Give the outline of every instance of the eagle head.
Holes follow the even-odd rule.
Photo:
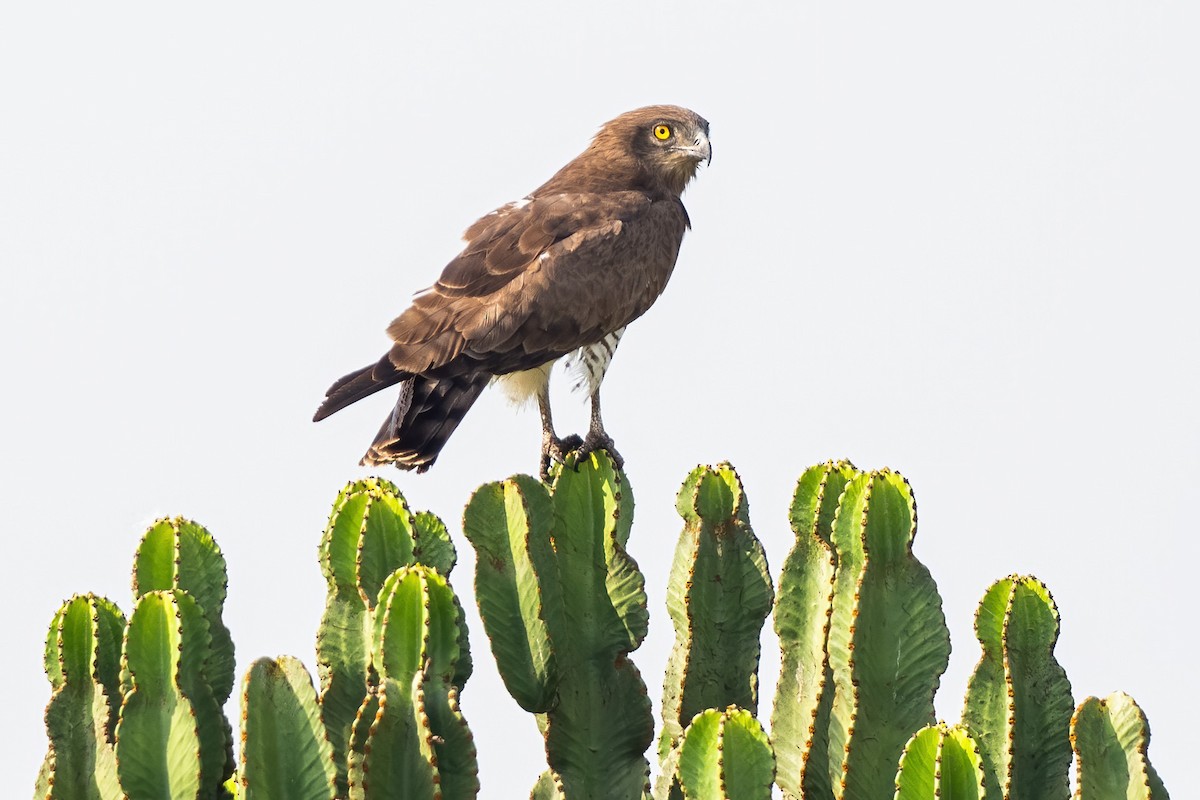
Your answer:
[[[707,121],[691,110],[674,105],[653,105],[627,112],[606,123],[597,134],[585,157],[602,158],[612,172],[624,172],[633,183],[647,184],[678,196],[694,176],[701,162],[711,162],[712,152]]]

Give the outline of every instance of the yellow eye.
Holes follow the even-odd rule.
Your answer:
[[[659,141],[664,141],[672,137],[672,133],[671,128],[664,124],[658,124],[653,130],[654,135]]]

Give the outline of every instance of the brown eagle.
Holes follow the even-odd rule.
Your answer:
[[[464,234],[466,247],[387,329],[394,344],[379,361],[335,381],[314,417],[316,422],[381,389],[400,384],[399,399],[360,463],[372,465],[391,463],[402,469],[427,470],[487,384],[498,379],[514,400],[537,398],[543,429],[541,471],[544,478],[551,462],[578,448],[581,456],[605,447],[619,467],[622,463],[601,421],[599,386],[626,325],[644,314],[662,292],[672,272],[684,233],[691,223],[679,197],[702,161],[712,161],[708,122],[688,109],[658,104],[626,113],[603,125],[586,150],[526,197],[498,208],[475,222]],[[591,421],[587,436],[558,439],[552,425],[548,383],[552,364],[565,357],[579,371],[579,384],[591,390]]]

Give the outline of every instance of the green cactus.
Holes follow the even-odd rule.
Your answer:
[[[204,664],[204,674],[218,703],[223,705],[231,695],[235,680],[235,662],[232,638],[222,619],[223,608],[227,592],[227,569],[224,557],[210,533],[197,523],[179,517],[159,519],[146,531],[135,554],[133,588],[135,600],[150,591],[180,589],[189,593],[203,612],[211,639],[210,652]]]
[[[374,611],[372,664],[379,679],[374,691],[364,698],[350,742],[349,797],[366,799],[388,797],[458,800],[475,797],[479,789],[473,740],[457,704],[457,690],[453,682],[461,653],[460,624],[462,613],[454,593],[441,575],[422,564],[396,570],[383,584]]]
[[[685,725],[704,709],[739,706],[752,715],[757,711],[757,674],[762,626],[775,598],[765,554],[750,526],[748,506],[740,480],[730,465],[724,463],[715,468],[702,466],[692,471],[678,494],[677,509],[686,522],[678,543],[668,585],[667,604],[677,635],[667,668],[662,708],[663,726],[659,744],[659,761],[664,765],[655,791],[656,797],[680,796],[673,780],[673,752],[682,737]]]
[[[985,796],[984,773],[981,756],[977,745],[963,726],[948,727],[943,722],[917,731],[905,746],[895,780],[895,800],[983,800]]]
[[[1160,778],[1148,759],[1150,732],[1145,715],[1129,695],[1117,691],[1103,699],[1089,697],[1080,704],[1071,719],[1071,740],[1076,757],[1076,800],[1168,800],[1169,796]]]
[[[464,532],[477,552],[476,595],[498,668],[510,692],[522,707],[538,714],[552,776],[542,778],[534,791],[544,797],[559,781],[566,798],[640,798],[646,787],[649,766],[644,754],[653,737],[653,721],[644,682],[627,655],[643,641],[648,625],[644,579],[624,549],[629,535],[633,503],[626,481],[605,453],[595,453],[579,465],[569,458],[548,489],[530,477],[520,476],[482,487],[472,496],[464,515]]]
[[[924,565],[910,551],[916,529],[916,508],[909,485],[899,474],[885,470],[856,476],[844,488],[832,529],[832,542],[838,555],[828,645],[834,692],[829,725],[829,768],[835,796],[839,800],[871,800],[885,796],[893,787],[895,766],[912,732],[934,720],[933,698],[950,653],[949,637],[935,583]]]
[[[237,778],[238,796],[250,800],[331,800],[335,797],[336,773],[332,750],[325,731],[311,677],[300,661],[287,655],[276,659],[259,658],[247,672],[242,687],[242,701],[240,769]]]
[[[122,673],[125,683],[125,695],[116,731],[119,781],[131,800],[177,798],[214,797],[229,773],[226,751],[226,723],[212,689],[205,678],[204,666],[211,645],[203,610],[185,590],[152,591],[142,595],[128,621],[122,657]]]
[[[833,681],[826,646],[833,601],[836,554],[831,541],[833,522],[845,484],[859,474],[849,462],[841,461],[812,466],[799,478],[789,516],[796,541],[782,568],[774,622],[782,653],[782,663],[771,721],[772,739],[778,763],[776,780],[786,797],[832,797],[828,751],[829,717],[833,696]]]
[[[691,722],[684,733],[679,747],[678,774],[684,797],[697,800],[769,800],[775,775],[775,759],[770,743],[760,724],[749,711],[730,706],[724,712],[711,709],[700,712]]]
[[[35,788],[35,798],[88,798],[92,800],[114,800],[125,797],[118,780],[116,754],[113,745],[121,695],[119,675],[120,648],[125,619],[115,604],[106,599],[89,594],[72,597],[55,614],[45,648],[45,668],[54,691],[46,711],[46,725],[51,745]]]
[[[328,586],[326,606],[317,637],[318,668],[320,676],[322,713],[334,752],[339,797],[346,797],[350,741],[364,699],[377,680],[370,663],[373,635],[371,627],[373,609],[385,580],[397,569],[417,563],[429,565],[448,577],[456,561],[455,549],[441,520],[426,512],[413,515],[394,483],[374,478],[349,483],[337,496],[320,548],[320,561]],[[461,689],[470,675],[471,667],[465,624],[460,625],[460,652],[452,682]]]
[[[969,681],[962,714],[963,721],[981,747],[990,797],[1009,799],[1064,800],[1069,796],[1068,775],[1071,754],[1068,734],[1073,702],[1067,674],[1054,658],[1053,649],[1059,630],[1058,611],[1046,587],[1034,577],[1013,575],[995,582],[987,591],[977,610],[975,628],[982,647],[981,657]]]

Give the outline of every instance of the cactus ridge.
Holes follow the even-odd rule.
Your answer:
[[[311,676],[299,660],[289,656],[282,656],[276,659],[260,658],[247,671],[242,687],[241,764],[238,779],[246,798],[270,800],[334,800],[336,784],[336,773],[331,746],[322,723]]]
[[[119,786],[114,738],[121,695],[118,666],[121,636],[125,621],[116,605],[105,598],[89,594],[72,596],[56,612],[48,636],[45,657],[46,669],[53,691],[45,716],[50,748],[40,771],[34,796],[72,798],[96,798],[111,800],[126,797]]]
[[[900,760],[895,780],[895,800],[926,800],[930,798],[945,800],[983,800],[985,793],[984,769],[978,747],[965,728],[961,726],[948,727],[944,722],[919,729],[906,744]]]
[[[1000,797],[1066,798],[1069,794],[1068,774],[1071,755],[1068,735],[1073,703],[1069,681],[1052,653],[1059,634],[1059,611],[1045,585],[1032,576],[1013,575],[996,581],[985,594],[976,613],[976,631],[983,652],[969,681],[962,718],[981,748],[990,791]]]
[[[723,711],[708,709],[697,714],[686,728],[679,745],[678,774],[684,797],[705,800],[709,798],[734,798],[738,800],[769,800],[775,776],[775,762],[769,739],[759,723],[749,711],[730,705]]]
[[[836,798],[875,798],[889,790],[895,778],[893,769],[911,732],[934,721],[933,697],[949,659],[949,636],[936,586],[926,567],[911,554],[917,525],[916,505],[907,481],[897,473],[885,470],[859,475],[847,483],[834,518],[831,539],[837,551],[834,600],[828,639],[829,660],[834,681],[834,696],[830,714],[829,769]]]
[[[394,483],[377,477],[349,482],[337,496],[320,547],[320,564],[327,583],[326,605],[317,637],[318,667],[321,688],[320,701],[338,769],[337,781],[338,797],[350,793],[349,776],[351,761],[362,767],[362,753],[351,753],[353,744],[366,745],[368,730],[360,730],[362,709],[377,702],[372,693],[380,681],[379,666],[373,659],[376,636],[374,613],[382,590],[399,568],[422,564],[447,577],[456,562],[456,554],[445,525],[434,515],[427,512],[413,513]],[[456,598],[451,599],[458,619],[452,683],[460,690],[472,673],[466,626]]]
[[[757,671],[759,662],[761,628],[773,605],[774,593],[764,550],[750,527],[748,506],[739,477],[727,462],[715,467],[702,466],[692,471],[679,492],[676,506],[684,521],[668,584],[667,606],[677,634],[666,672],[662,708],[663,726],[659,747],[660,760],[667,761],[675,750],[686,723],[702,710],[736,705],[754,713],[757,708]],[[672,781],[673,771],[664,766],[656,793],[660,797],[679,796],[665,785]]]
[[[1088,697],[1078,707],[1072,716],[1070,740],[1076,757],[1076,799],[1106,800],[1113,798],[1136,800],[1169,800],[1169,795],[1148,757],[1150,730],[1145,715],[1132,697],[1122,692],[1116,692],[1104,698]]]
[[[771,719],[772,736],[777,762],[777,782],[787,797],[828,797],[832,795],[828,764],[829,716],[832,704],[832,677],[826,646],[831,619],[835,582],[836,552],[831,543],[831,530],[839,499],[848,481],[859,474],[850,461],[830,461],[807,469],[797,481],[789,516],[796,543],[786,559],[780,577],[774,624],[781,645],[782,662]]]
[[[222,552],[207,529],[195,522],[181,517],[157,519],[146,531],[135,553],[133,577],[133,589],[135,600],[150,591],[176,589],[186,591],[197,603],[205,618],[210,639],[210,651],[204,665],[205,679],[210,685],[218,704],[224,704],[231,695],[235,681],[235,655],[232,637],[222,618],[227,592],[227,566]]]
[[[644,638],[648,623],[644,578],[624,547],[628,539],[633,505],[628,485],[605,453],[594,453],[576,465],[572,456],[556,470],[550,487],[524,475],[483,486],[473,495],[464,514],[463,530],[476,552],[476,597],[498,667],[506,686],[521,706],[538,714],[550,769],[558,776],[566,796],[639,796],[646,788],[649,766],[643,754],[653,738],[653,720],[645,684],[628,655]],[[543,776],[534,789],[535,796],[551,796],[552,783]]]

